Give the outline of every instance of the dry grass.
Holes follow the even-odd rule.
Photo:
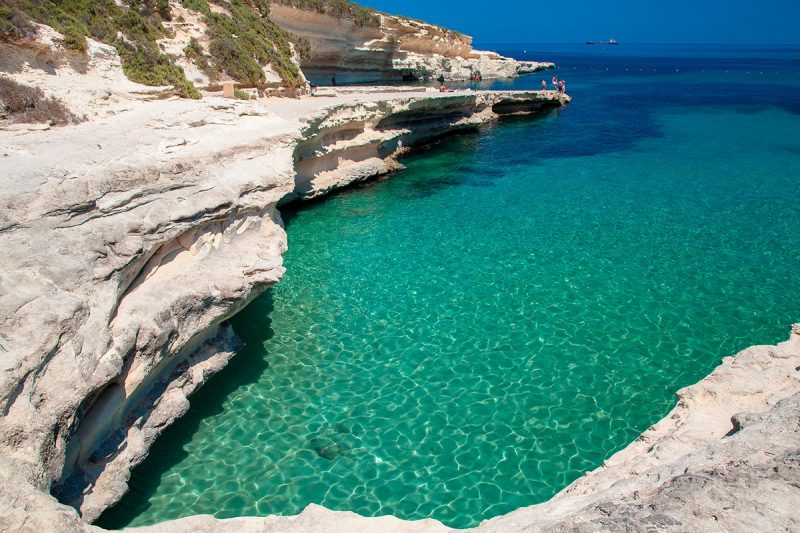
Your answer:
[[[53,97],[46,97],[41,89],[20,84],[9,77],[0,76],[0,117],[14,123],[46,123],[59,126],[81,122],[83,119],[74,115],[63,102]]]

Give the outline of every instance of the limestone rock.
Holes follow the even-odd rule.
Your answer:
[[[65,102],[73,113],[79,116],[96,117],[106,117],[130,108],[130,101],[144,98],[147,93],[158,89],[131,82],[123,73],[120,58],[115,48],[87,37],[87,50],[86,54],[66,49],[63,44],[63,36],[51,27],[37,23],[38,33],[36,40],[0,41],[0,72],[10,75],[19,83],[40,88],[49,96],[53,96]]]
[[[469,80],[476,73],[480,73],[483,79],[508,78],[521,74],[555,67],[552,63],[521,62],[490,52],[473,50],[471,37],[442,27],[402,17],[380,14],[380,26],[360,26],[352,21],[312,11],[294,8],[277,2],[270,6],[270,17],[279,25],[288,31],[306,38],[311,42],[311,60],[301,66],[310,79],[327,82],[334,73],[341,82],[369,82],[421,79]]]
[[[5,172],[0,175],[0,324],[0,408],[0,453],[9,481],[20,486],[17,498],[8,490],[0,504],[0,519],[18,520],[20,507],[36,515],[27,524],[42,524],[49,513],[72,522],[78,516],[48,494],[80,510],[85,520],[92,520],[126,491],[130,469],[144,458],[160,432],[188,409],[189,395],[232,357],[238,341],[224,322],[283,275],[282,256],[287,244],[277,206],[292,199],[318,196],[330,190],[396,168],[394,157],[406,148],[458,128],[475,127],[508,111],[506,103],[517,102],[531,112],[565,104],[570,99],[552,92],[461,93],[353,92],[326,99],[267,99],[254,103],[219,99],[145,101],[130,99],[131,111],[96,115],[79,125],[45,131],[0,131]],[[114,101],[96,105],[114,108]]]
[[[67,128],[16,135],[0,132],[11,173],[0,178],[0,244],[6,252],[0,259],[0,345],[3,352],[0,391],[4,415],[0,422],[0,523],[20,530],[92,530],[75,512],[46,493],[52,490],[84,511],[84,518],[94,518],[125,491],[130,468],[144,457],[159,432],[188,408],[188,394],[222,366],[235,349],[235,337],[220,323],[283,274],[280,257],[286,245],[276,206],[291,199],[313,197],[386,169],[401,151],[453,129],[473,128],[502,114],[534,112],[569,101],[553,92],[370,93],[362,90],[338,94],[330,99],[274,100],[246,103],[219,100],[140,102],[132,112]],[[600,468],[572,484],[548,502],[487,521],[478,529],[497,531],[660,529],[797,529],[800,384],[800,326],[795,326],[790,340],[777,346],[754,347],[728,359],[699,384],[682,390],[675,410]],[[201,515],[152,527],[152,531],[446,531],[436,520],[410,522],[391,517],[367,518],[311,506],[298,516],[218,520]],[[189,131],[197,142],[175,145],[174,152],[157,149],[177,131]]]
[[[565,104],[571,99],[551,91],[426,93],[413,89],[391,91],[336,90],[330,98],[274,99],[243,103],[209,97],[200,102],[182,100],[143,102],[139,86],[124,79],[115,50],[90,40],[88,58],[70,58],[53,34],[44,29],[40,43],[0,43],[0,68],[24,83],[36,84],[90,115],[87,123],[58,129],[0,131],[0,153],[5,167],[0,176],[0,434],[0,529],[27,531],[96,531],[87,523],[125,492],[131,467],[141,461],[160,432],[188,409],[190,394],[228,361],[237,348],[237,338],[224,321],[281,277],[286,238],[277,207],[294,199],[309,199],[398,168],[397,155],[450,131],[475,128],[504,114],[534,113]],[[490,531],[637,530],[800,530],[800,325],[795,325],[789,340],[776,346],[755,346],[725,360],[708,378],[679,392],[676,409],[598,469],[573,483],[549,501],[484,522],[478,529]],[[361,59],[393,75],[404,69],[458,77],[479,68],[485,77],[538,68],[472,50],[470,38],[423,23],[385,16],[380,28],[331,28],[318,49],[319,65],[357,63]],[[298,516],[220,520],[200,515],[144,529],[159,531],[446,531],[435,519],[411,522],[391,517],[366,518],[311,505]],[[319,450],[333,458],[345,450],[325,443]],[[313,13],[303,24],[325,26],[326,20]],[[82,511],[83,517],[51,496],[50,492]],[[345,54],[342,42],[365,44]]]

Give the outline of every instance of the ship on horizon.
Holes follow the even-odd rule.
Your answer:
[[[607,41],[586,41],[586,43],[584,44],[591,45],[617,45],[618,43],[617,39],[612,38]]]

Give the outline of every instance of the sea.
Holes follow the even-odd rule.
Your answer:
[[[97,521],[105,527],[139,526],[204,512],[220,518],[296,514],[312,503],[369,516],[389,514],[408,520],[432,517],[458,529],[547,499],[624,447],[675,407],[676,391],[707,376],[722,359],[754,344],[773,344],[787,339],[791,323],[800,321],[800,46],[682,45],[601,45],[483,44],[517,59],[554,61],[559,68],[506,81],[486,81],[480,86],[493,89],[537,89],[554,75],[564,80],[573,103],[535,118],[507,118],[473,133],[448,138],[403,158],[406,170],[318,201],[282,209],[289,240],[284,279],[231,320],[247,346],[191,399],[191,410],[164,433],[132,476],[128,494]]]

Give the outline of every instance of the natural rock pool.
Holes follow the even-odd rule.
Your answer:
[[[638,57],[582,51],[542,56],[559,62],[574,100],[568,108],[535,121],[507,120],[476,135],[453,138],[403,160],[409,169],[386,180],[284,212],[289,240],[285,279],[232,320],[247,347],[193,398],[191,411],[161,436],[148,459],[134,471],[129,494],[98,521],[105,526],[141,525],[192,514],[209,513],[220,517],[299,513],[309,502],[368,515],[390,514],[409,519],[433,517],[452,527],[474,526],[482,519],[545,500],[624,446],[673,407],[675,391],[704,377],[722,358],[752,344],[778,342],[800,316],[800,90],[800,76],[789,61],[739,55]],[[542,77],[517,79],[516,88],[536,87]]]

